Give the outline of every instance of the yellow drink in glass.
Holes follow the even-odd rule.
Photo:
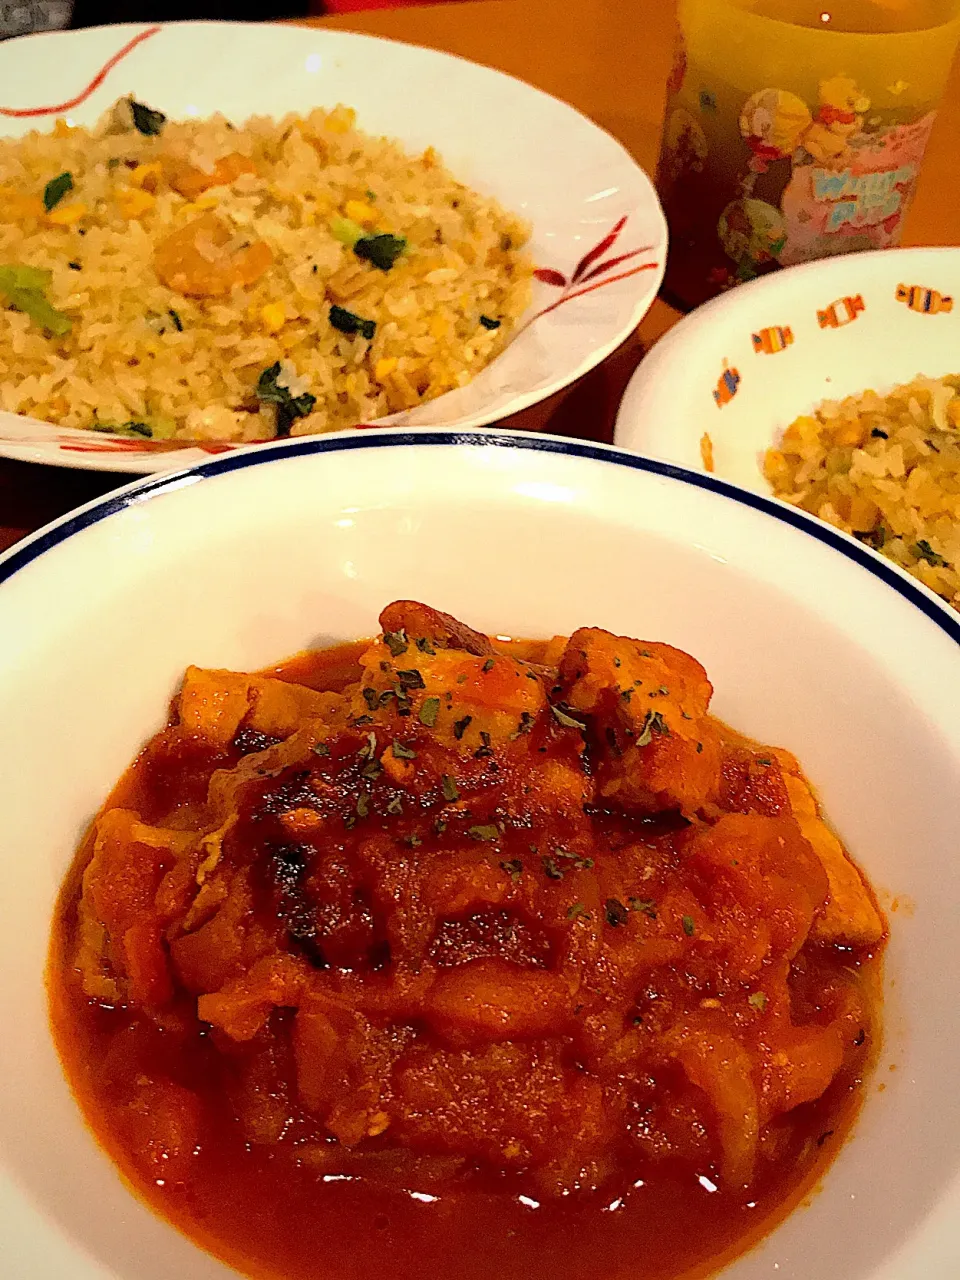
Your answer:
[[[897,245],[960,33],[960,0],[714,0],[679,0],[680,37],[669,85],[657,182],[670,225],[671,248],[664,288],[668,299],[692,307],[726,288],[782,266],[834,254]]]

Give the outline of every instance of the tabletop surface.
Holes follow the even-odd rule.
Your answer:
[[[480,0],[310,19],[310,24],[364,32],[447,51],[511,73],[574,105],[618,138],[650,173],[655,169],[666,82],[672,55],[675,7],[669,0]],[[637,331],[615,354],[574,386],[502,424],[609,441],[618,402],[644,351],[676,321],[679,314],[658,300]],[[39,466],[0,459],[0,550],[59,515],[128,481],[129,477]],[[960,244],[960,167],[956,166],[953,140],[960,136],[960,62],[958,58],[929,146],[916,199],[907,220],[905,244]]]

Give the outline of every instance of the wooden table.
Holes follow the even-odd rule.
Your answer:
[[[621,140],[647,170],[653,172],[657,155],[665,85],[671,62],[674,16],[672,0],[483,0],[479,2],[382,11],[309,20],[313,24],[380,35],[444,50],[502,69],[572,103]],[[678,313],[658,301],[630,340],[599,367],[572,388],[502,424],[609,440],[618,401],[644,350],[678,320]],[[126,477],[108,473],[75,472],[0,460],[0,550],[54,517],[125,482]],[[907,223],[906,244],[960,244],[960,172],[955,163],[955,139],[960,136],[960,63],[959,59],[929,147],[918,194]]]

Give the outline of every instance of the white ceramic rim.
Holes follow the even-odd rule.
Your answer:
[[[739,285],[690,311],[660,339],[634,372],[621,399],[614,427],[614,443],[621,448],[668,461],[686,469],[692,465],[680,459],[675,434],[668,425],[675,417],[672,402],[675,386],[683,381],[691,359],[698,359],[697,343],[705,330],[739,325],[741,309],[747,311],[755,298],[770,297],[772,311],[780,289],[821,277],[827,294],[831,278],[862,266],[868,280],[871,267],[892,261],[903,262],[905,275],[914,262],[933,262],[935,271],[938,258],[956,264],[960,255],[960,244],[900,247],[865,251],[801,263]],[[772,497],[772,489],[763,475],[758,463],[757,488],[778,504],[791,505]],[[769,447],[776,443],[777,425],[770,423]],[[830,399],[828,390],[814,399]],[[735,480],[726,482],[741,489]],[[698,447],[700,431],[696,432]]]
[[[556,454],[588,459],[669,478],[714,493],[769,516],[815,538],[885,583],[960,645],[960,617],[934,593],[877,552],[813,516],[775,498],[752,492],[721,478],[615,447],[549,435],[498,430],[460,432],[426,429],[348,431],[317,437],[304,437],[222,455],[194,467],[133,482],[84,505],[38,530],[0,555],[0,585],[45,553],[83,530],[127,508],[138,505],[171,490],[234,471],[293,457],[364,449],[461,446],[492,447]]]

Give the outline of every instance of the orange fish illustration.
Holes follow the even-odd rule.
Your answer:
[[[730,402],[737,392],[742,377],[737,369],[725,368],[713,392],[713,396],[718,407],[722,407]]]
[[[713,445],[712,439],[709,433],[704,432],[700,441],[700,451],[702,463],[705,470],[710,473],[715,472],[715,465]]]
[[[848,296],[836,301],[824,310],[817,310],[818,323],[821,328],[837,328],[850,323],[856,319],[858,314],[865,310],[865,304],[860,294],[853,297]]]
[[[795,341],[791,327],[771,326],[752,334],[752,341],[755,353],[759,354],[763,353],[772,354],[783,350]]]
[[[936,314],[941,312],[948,313],[953,309],[953,299],[949,296],[945,296],[934,290],[920,286],[906,286],[900,283],[896,289],[895,296],[897,301],[903,302],[912,310],[922,313]]]

